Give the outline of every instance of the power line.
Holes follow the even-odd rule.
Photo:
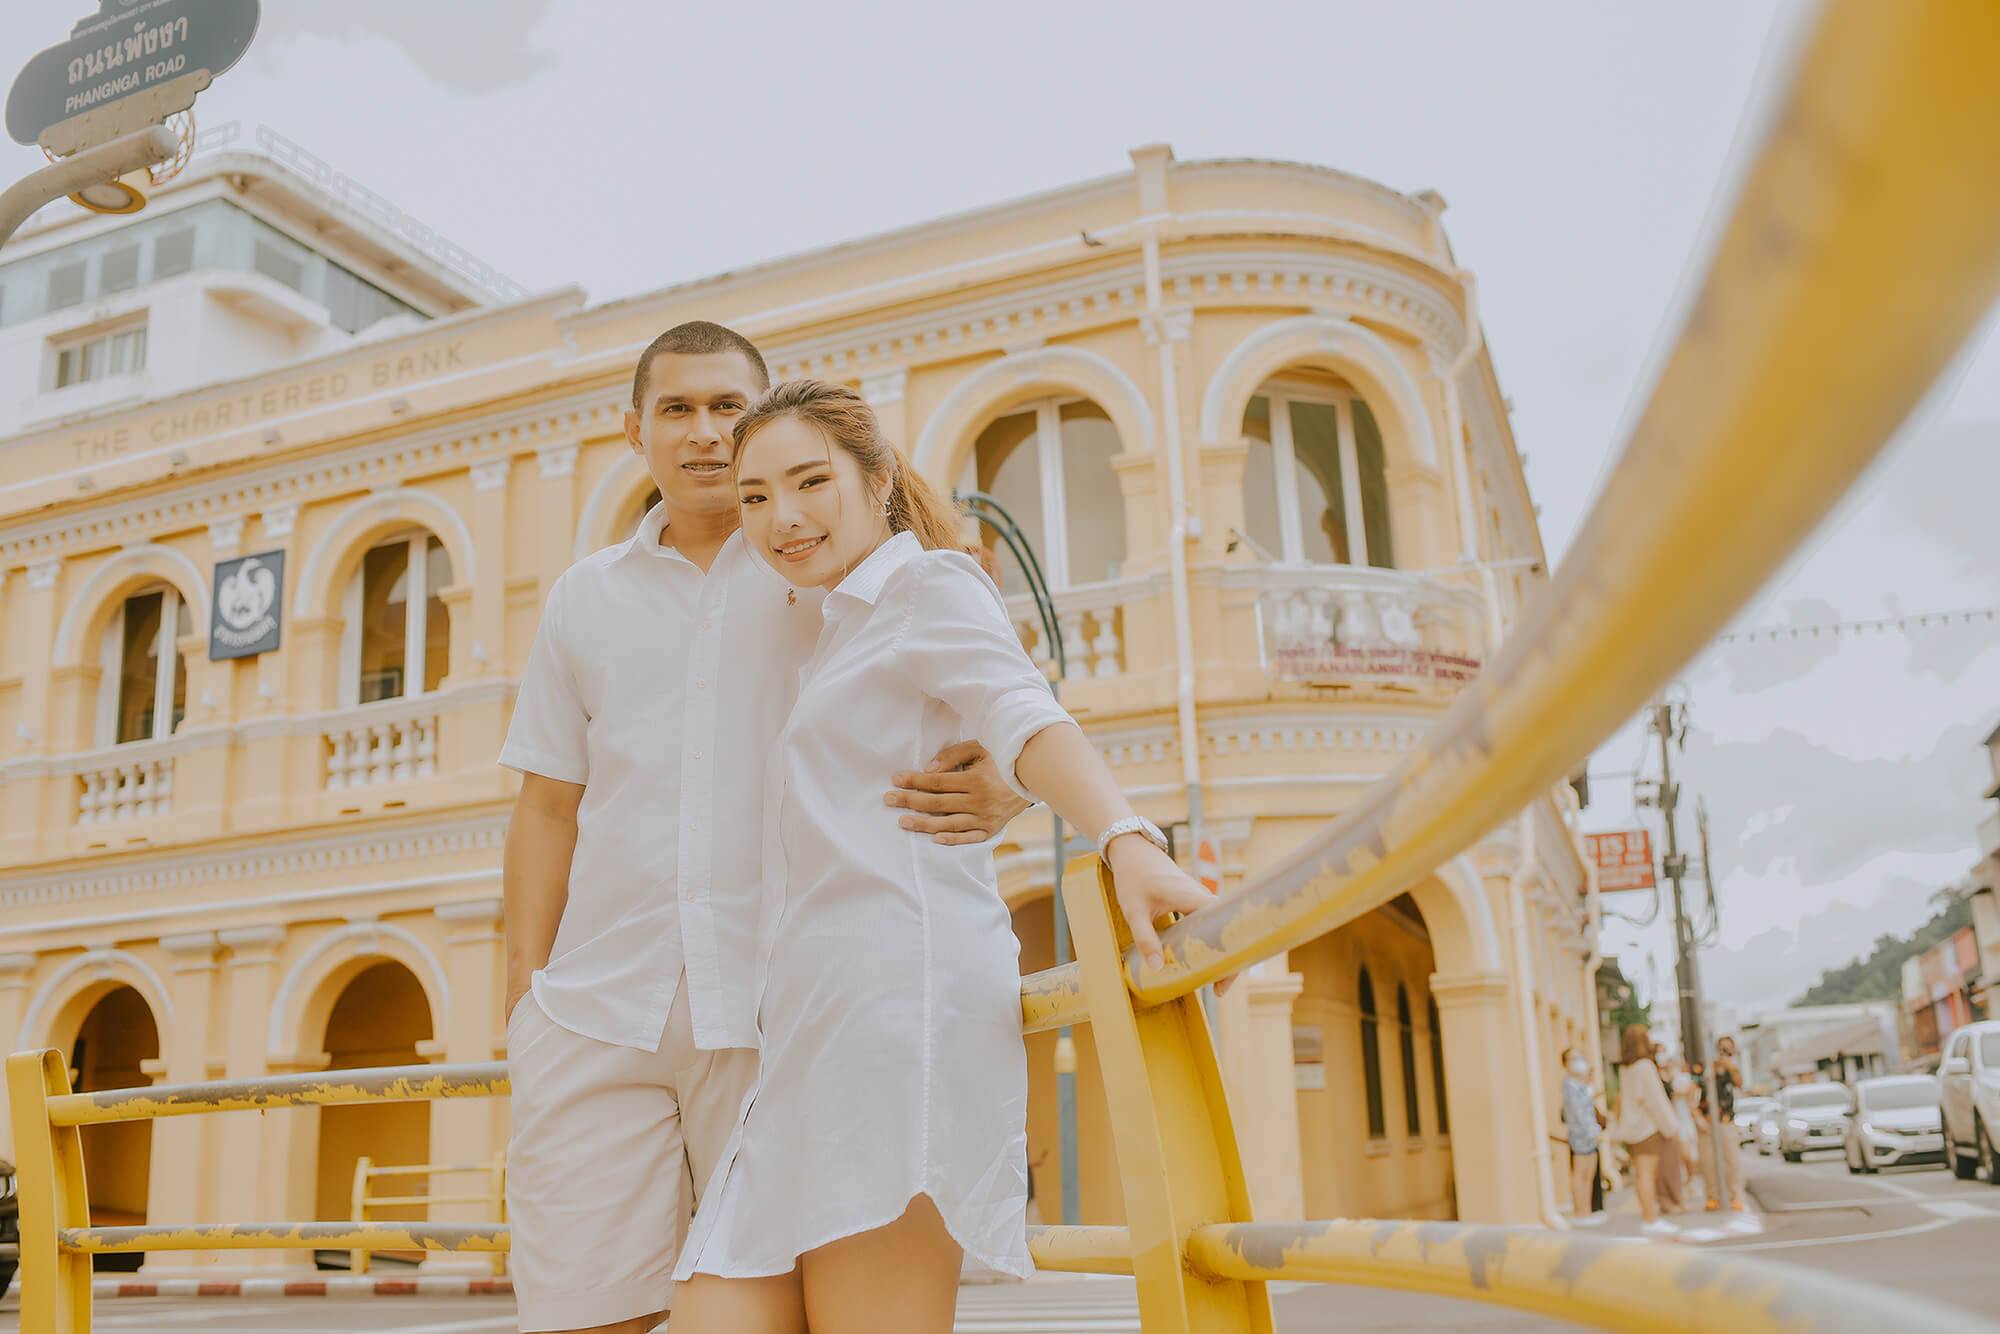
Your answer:
[[[1783,639],[1859,637],[1871,633],[1905,632],[1916,629],[1946,628],[1984,623],[2000,623],[2000,607],[1985,607],[1862,620],[1849,620],[1793,626],[1769,626],[1720,634],[1714,638],[1714,644],[1771,642]]]

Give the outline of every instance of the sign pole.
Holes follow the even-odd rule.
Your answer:
[[[49,203],[95,185],[104,184],[172,158],[178,147],[178,135],[163,125],[153,125],[89,148],[33,171],[0,193],[0,246],[4,244],[35,211]]]

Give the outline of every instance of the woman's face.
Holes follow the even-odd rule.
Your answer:
[[[889,537],[889,524],[882,512],[883,485],[872,483],[847,451],[831,443],[818,428],[796,417],[784,415],[755,432],[737,456],[737,487],[745,538],[753,550],[796,586],[831,588]]]

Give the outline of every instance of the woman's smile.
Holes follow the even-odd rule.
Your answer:
[[[823,536],[795,540],[778,546],[776,550],[780,558],[788,562],[797,562],[807,558],[819,549],[827,539]]]

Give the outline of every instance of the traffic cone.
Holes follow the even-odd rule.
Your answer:
[[[1217,853],[1211,841],[1203,837],[1198,846],[1194,869],[1196,877],[1211,894],[1219,893],[1221,872]]]

